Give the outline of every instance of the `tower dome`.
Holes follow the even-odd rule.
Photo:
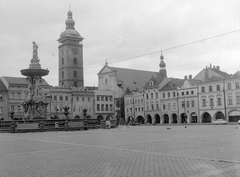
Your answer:
[[[164,56],[162,55],[162,51],[161,53],[160,60],[161,60],[159,65],[160,69],[159,74],[160,72],[160,76],[165,77],[167,77],[166,65],[164,61]]]
[[[72,17],[73,14],[71,10],[69,10],[67,14],[68,16],[67,20],[65,22],[66,26],[66,30],[64,31],[60,34],[60,38],[64,37],[65,36],[70,36],[82,38],[82,37],[79,33],[79,32],[75,30],[75,22]]]

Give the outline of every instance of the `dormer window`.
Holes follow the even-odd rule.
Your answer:
[[[150,86],[154,86],[154,81],[150,81],[149,87]]]

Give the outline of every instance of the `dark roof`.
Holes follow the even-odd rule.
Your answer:
[[[137,90],[141,91],[145,85],[148,80],[153,77],[157,77],[158,73],[158,72],[147,71],[130,69],[123,68],[109,67],[111,69],[115,71],[116,71],[117,78],[117,82],[122,82],[123,84],[123,88],[125,91],[128,87],[131,91],[136,90]]]
[[[180,86],[184,83],[184,79],[172,78],[171,78],[170,82],[169,82],[160,90],[162,91],[173,90],[178,89],[176,88]]]
[[[9,84],[24,85],[28,85],[28,82],[27,82],[25,77],[13,77],[3,76],[3,79],[4,77]],[[49,85],[43,78],[43,82],[40,84],[43,86],[49,86]]]
[[[164,80],[165,76],[162,76],[158,74],[160,73],[156,74],[159,76],[154,78],[153,76],[150,80],[148,80],[144,87],[145,89],[159,86],[162,81]],[[152,86],[150,86],[150,82],[153,81],[154,85]]]
[[[3,83],[1,79],[0,80],[0,91],[7,91],[7,89],[5,85]]]

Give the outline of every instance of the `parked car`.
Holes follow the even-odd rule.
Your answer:
[[[221,125],[227,124],[227,121],[223,119],[217,119],[211,122],[214,124],[217,125],[223,124]]]
[[[240,118],[238,121],[238,124],[240,124]]]

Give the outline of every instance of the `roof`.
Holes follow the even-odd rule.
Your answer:
[[[203,69],[193,78],[195,79],[204,81],[208,81],[212,76],[217,76],[223,78],[221,79],[226,79],[230,77],[231,75],[227,73],[222,71],[218,68],[216,68],[208,67]]]
[[[4,76],[2,77],[6,79],[5,80],[10,84],[23,85],[28,85],[28,83],[25,77],[12,77]],[[43,86],[49,86],[49,85],[43,78],[43,82],[40,84]]]
[[[183,85],[184,81],[184,79],[172,78],[171,78],[170,82],[168,82],[161,90],[161,91],[174,90],[178,88],[176,87],[181,87],[179,86]]]
[[[115,71],[116,71],[117,79],[118,82],[122,82],[123,84],[123,88],[125,91],[128,87],[131,91],[136,90],[137,90],[141,91],[145,85],[148,80],[153,77],[157,77],[158,73],[158,72],[148,71],[129,69],[124,68],[108,67],[111,69]]]
[[[238,71],[231,76],[229,77],[232,78],[240,78],[240,71]]]
[[[0,91],[7,91],[7,89],[5,85],[3,83],[1,79],[0,80]]]
[[[145,85],[144,87],[145,89],[154,87],[155,86],[159,86],[162,81],[164,80],[165,76],[162,76],[158,74],[158,77],[153,78],[153,77],[149,80],[148,81]],[[152,86],[150,86],[150,82],[153,81],[154,85]]]
[[[192,86],[194,86],[203,81],[200,80],[192,79],[187,79],[188,83]],[[182,87],[184,85],[184,81],[182,84],[177,87]]]

